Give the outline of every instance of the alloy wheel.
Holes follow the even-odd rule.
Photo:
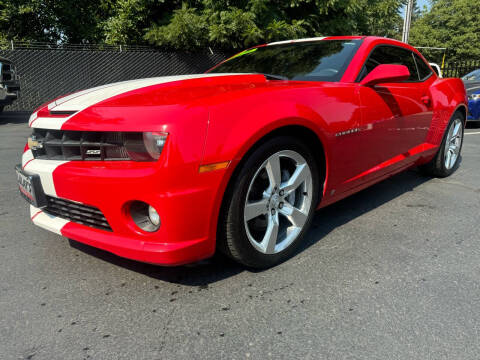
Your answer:
[[[298,237],[307,221],[312,204],[313,186],[311,169],[303,156],[297,152],[290,150],[283,150],[272,155],[258,168],[251,181],[248,189],[244,209],[244,223],[247,236],[250,242],[257,251],[266,254],[276,254],[286,249]]]
[[[457,118],[451,124],[447,136],[445,144],[444,155],[444,164],[446,169],[448,170],[454,167],[459,156],[462,144],[463,138],[463,124],[462,120]]]

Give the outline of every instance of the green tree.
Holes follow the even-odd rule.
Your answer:
[[[112,2],[112,8],[109,16],[101,20],[99,26],[101,35],[104,41],[109,44],[142,44],[146,42],[144,38],[145,31],[155,20],[166,26],[174,10],[182,7],[182,0],[117,0]],[[192,4],[196,4],[193,0]]]
[[[102,42],[103,38],[102,30],[99,25],[104,17],[108,17],[113,9],[114,0],[77,0],[72,4],[72,0],[0,0],[0,37],[5,40],[26,41],[65,42],[77,43],[90,42]]]
[[[190,8],[185,5],[180,9],[174,10],[170,22],[164,25],[156,26],[149,29],[145,36],[148,41],[155,44],[175,48],[188,50],[206,46],[208,41],[207,22],[205,15],[198,13],[195,8]]]
[[[415,46],[447,47],[448,61],[456,61],[480,58],[480,48],[478,45],[480,42],[480,3],[466,0],[431,0],[431,9],[422,11],[421,15],[413,25],[411,29],[410,39],[410,43]]]
[[[68,43],[99,43],[104,42],[104,36],[102,27],[102,21],[114,11],[117,0],[75,0],[73,3],[72,0],[49,0],[51,11],[54,15],[56,20],[55,25],[55,29],[61,42]]]
[[[307,33],[304,21],[293,19],[288,22],[288,17],[279,10],[269,11],[267,1],[260,0],[235,2],[239,7],[233,6],[227,1],[216,1],[206,0],[197,4],[198,7],[190,7],[184,3],[180,9],[174,11],[168,23],[153,24],[146,32],[145,39],[156,45],[185,50],[193,50],[209,46],[227,50],[244,48],[266,40],[273,40],[288,36],[295,38]],[[272,15],[274,12],[277,16]]]
[[[286,2],[279,2],[268,0],[199,0],[191,6],[185,3],[180,9],[174,11],[168,22],[164,21],[150,26],[146,32],[145,39],[152,44],[178,49],[193,50],[207,45],[227,50],[236,50],[264,42],[312,36],[360,34],[398,37],[399,10],[403,0],[293,0]]]
[[[0,40],[18,40],[72,43],[143,44],[149,43],[166,48],[182,50],[196,50],[210,47],[233,51],[264,42],[311,36],[350,34],[360,34],[399,37],[399,8],[405,0],[291,0],[287,1],[269,0],[74,0],[16,0],[0,0]]]
[[[398,39],[401,39],[401,37],[403,26],[403,18],[400,14],[401,7],[405,5],[405,1],[398,1],[394,0],[386,1],[376,1],[372,2],[367,0],[362,2],[362,12],[363,16],[361,16],[359,21],[361,25],[360,29],[362,34],[381,36]]]
[[[53,13],[47,3],[40,0],[18,0],[16,1],[0,0],[0,29],[1,37],[5,40],[23,40],[46,41],[53,41],[58,40],[59,36],[55,31],[55,18]]]

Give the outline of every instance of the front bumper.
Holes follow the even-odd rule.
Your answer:
[[[80,242],[115,254],[122,257],[143,262],[170,266],[179,265],[192,262],[206,258],[213,254],[210,248],[208,237],[188,241],[156,243],[158,242],[146,242],[131,236],[125,236],[99,230],[60,218],[47,213],[31,205],[30,208],[30,215],[34,224],[47,230]]]
[[[103,213],[113,231],[108,231],[94,228],[54,216],[43,210],[31,206],[30,210],[32,221],[40,227],[72,239],[113,253],[123,257],[149,263],[165,265],[177,265],[197,261],[213,255],[215,248],[215,227],[218,210],[218,191],[224,175],[223,171],[198,174],[198,165],[189,164],[168,169],[161,167],[156,163],[81,161],[57,161],[33,159],[32,152],[28,150],[24,153],[22,164],[25,171],[40,175],[43,190],[49,196],[69,200],[96,207]],[[156,207],[161,219],[161,225],[159,230],[153,233],[145,232],[135,225],[129,214],[129,205],[134,199],[146,202]]]

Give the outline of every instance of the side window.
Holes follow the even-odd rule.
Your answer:
[[[409,70],[411,75],[407,81],[411,82],[420,80],[419,78],[416,65],[411,51],[399,47],[391,46],[378,46],[373,50],[363,67],[357,80],[360,81],[377,66],[383,64],[405,65]]]
[[[417,54],[414,54],[416,64],[417,64],[418,71],[420,80],[422,81],[428,78],[432,73],[431,69],[428,66]]]

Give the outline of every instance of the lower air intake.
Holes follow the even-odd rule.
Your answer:
[[[99,209],[95,207],[86,205],[63,199],[47,196],[47,207],[42,210],[46,213],[80,224],[99,229],[108,231],[112,231],[112,230],[105,217]]]

